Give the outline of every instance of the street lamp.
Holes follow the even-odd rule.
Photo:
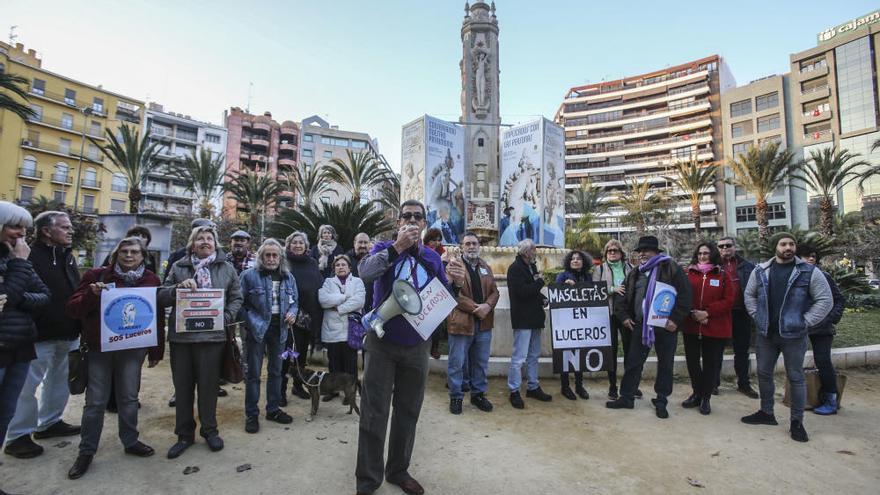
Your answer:
[[[85,141],[86,139],[85,134],[89,116],[92,115],[93,111],[92,107],[87,106],[80,109],[84,116],[84,122],[81,134],[81,147],[79,155],[77,175],[74,200],[73,211],[76,212],[78,205],[78,197],[80,192],[82,167],[84,148]]]

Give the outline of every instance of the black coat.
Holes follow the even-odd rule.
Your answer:
[[[835,326],[841,319],[844,311],[845,303],[845,298],[833,278],[827,272],[822,271],[831,289],[833,300],[833,305],[831,310],[822,322],[816,326],[809,329],[809,333],[815,335],[836,335],[836,330]]]
[[[58,340],[74,340],[79,336],[81,323],[77,320],[68,317],[63,309],[80,282],[80,276],[75,258],[70,247],[49,246],[38,240],[32,244],[29,259],[36,273],[51,292],[49,311],[40,312],[35,317],[37,332],[37,341]]]
[[[373,284],[371,283],[365,285],[365,302],[363,312],[367,312],[372,307],[373,301]],[[361,260],[369,254],[365,255],[359,259],[357,259],[353,249],[345,253],[352,261],[351,273],[356,277],[360,277],[358,271],[358,265]]]
[[[519,254],[507,270],[507,284],[510,301],[510,315],[513,329],[536,329],[545,327],[545,312],[543,306],[544,298],[540,291],[544,284],[543,277],[535,281],[534,276],[538,271],[535,263],[527,264]]]
[[[35,325],[32,316],[35,312],[43,308],[49,303],[50,297],[49,290],[36,274],[33,269],[32,265],[28,260],[9,257],[9,250],[5,243],[0,243],[0,294],[5,294],[7,298],[4,308],[0,315],[0,352],[10,352],[32,344],[37,335]]]
[[[314,336],[320,336],[322,321],[324,312],[318,300],[318,292],[324,282],[324,278],[321,274],[316,260],[307,255],[295,256],[288,253],[287,257],[290,270],[296,281],[299,299],[299,309],[311,317],[310,330]]]
[[[328,258],[326,267],[322,270],[320,272],[323,278],[328,278],[334,275],[333,260],[337,255],[345,254],[345,252],[341,245],[337,243],[337,245]],[[316,260],[316,265],[321,255],[316,244],[309,250],[309,256]]]

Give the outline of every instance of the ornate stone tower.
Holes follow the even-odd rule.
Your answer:
[[[472,4],[465,3],[465,15],[461,32],[463,52],[460,64],[461,78],[461,114],[460,121],[464,128],[465,173],[467,194],[466,216],[468,229],[476,232],[484,243],[497,240],[498,223],[499,173],[499,135],[500,125],[499,100],[499,61],[498,36],[499,32],[494,3],[489,4],[479,1]]]

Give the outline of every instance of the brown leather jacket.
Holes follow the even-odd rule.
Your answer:
[[[457,298],[458,304],[447,319],[447,330],[449,334],[458,335],[472,335],[474,331],[474,317],[473,312],[477,306],[472,298],[471,278],[468,274]],[[480,258],[479,263],[481,289],[485,301],[492,309],[481,322],[481,330],[488,330],[494,327],[494,309],[499,299],[499,294],[491,268]]]

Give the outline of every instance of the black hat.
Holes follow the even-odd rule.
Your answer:
[[[639,252],[643,250],[651,250],[659,252],[665,251],[659,247],[659,242],[656,236],[643,236],[640,237],[635,251]]]

